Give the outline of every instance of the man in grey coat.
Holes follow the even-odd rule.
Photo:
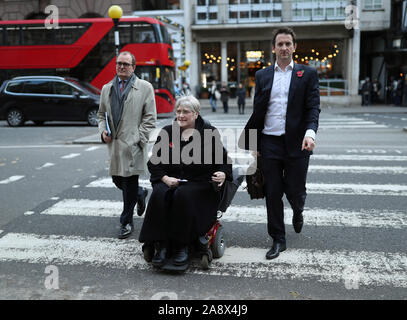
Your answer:
[[[138,176],[146,171],[147,155],[147,146],[149,139],[149,135],[155,126],[157,116],[156,111],[154,91],[152,85],[148,82],[140,79],[134,74],[135,66],[135,57],[129,52],[124,51],[119,54],[116,60],[116,75],[113,80],[103,86],[98,114],[99,130],[103,142],[107,144],[110,161],[109,173],[112,177],[114,184],[122,191],[123,199],[123,210],[120,217],[121,226],[118,237],[122,239],[129,237],[133,230],[133,215],[138,196]],[[107,133],[106,114],[108,123],[111,133]]]

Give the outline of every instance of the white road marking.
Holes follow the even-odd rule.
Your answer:
[[[61,159],[70,159],[74,158],[81,155],[79,154],[81,153],[72,153],[61,157]]]
[[[49,162],[46,163],[40,167],[35,168],[38,170],[40,170],[44,168],[50,167],[56,165],[53,163],[47,163]]]
[[[407,185],[375,184],[340,184],[318,183],[307,183],[306,186],[308,194],[330,194],[353,195],[372,195],[395,196],[407,196]],[[111,188],[115,188],[115,186],[110,178],[101,178],[88,184],[86,187]],[[139,185],[148,189],[152,189],[150,181],[143,179],[139,179]],[[248,192],[245,190],[246,184],[244,180],[242,184],[239,188],[237,192]]]
[[[29,148],[79,148],[83,148],[83,146],[77,145],[61,144],[63,145],[4,145],[0,146],[0,149],[17,149],[22,148],[20,149]]]
[[[353,195],[373,195],[396,196],[407,196],[407,185],[393,185],[387,184],[383,185],[377,184],[334,184],[312,183],[306,183],[307,193],[312,194],[330,194]]]
[[[123,202],[121,201],[93,200],[81,199],[65,199],[58,202],[49,208],[39,214],[46,215],[57,215],[80,216],[87,216],[110,217],[119,217],[123,208]],[[134,218],[139,217],[135,215]]]
[[[389,126],[377,124],[375,125],[354,125],[350,124],[348,125],[320,125],[318,129],[320,130],[321,129],[373,129],[386,128]]]
[[[306,207],[304,210],[304,225],[315,226],[327,226],[350,227],[387,228],[402,229],[407,228],[407,221],[405,217],[405,212],[387,210],[383,211],[377,210],[364,210],[360,211],[342,210],[315,208],[310,208]],[[222,221],[228,221],[246,223],[267,223],[267,215],[265,206],[250,207],[248,206],[235,206],[231,205],[226,211],[221,218]],[[292,225],[292,217],[293,213],[291,208],[285,208],[285,224]]]
[[[26,216],[32,215],[36,212],[32,211],[27,211],[23,214]]]
[[[25,177],[24,175],[14,175],[16,176],[12,176],[4,180],[2,180],[1,179],[0,184],[6,184],[14,182],[19,180]]]
[[[323,165],[309,165],[309,172],[328,173],[353,173],[357,174],[362,173],[387,174],[407,174],[407,167],[393,166],[395,167],[389,166],[337,166],[331,165],[327,166]]]
[[[213,261],[210,270],[204,271],[194,262],[187,273],[242,277],[249,277],[273,279],[296,279],[304,281],[316,281],[343,284],[349,274],[345,272],[351,268],[356,271],[353,279],[358,281],[359,286],[390,286],[402,288],[407,288],[407,256],[401,253],[358,251],[327,251],[288,248],[285,252],[281,253],[278,259],[269,261],[264,258],[268,248],[250,248],[228,247],[223,257]],[[98,267],[128,269],[153,269],[143,260],[141,252],[141,245],[137,240],[129,239],[124,241],[113,238],[98,238],[57,235],[41,235],[21,233],[8,233],[0,239],[0,261],[18,261],[37,264],[76,265],[87,265]]]
[[[90,147],[84,150],[87,151],[85,152],[92,151],[96,150],[100,148],[100,146],[94,146]]]
[[[399,229],[407,228],[407,222],[404,212],[387,210],[386,211],[372,210],[366,210],[358,212],[354,211],[314,208],[305,208],[304,213],[304,224],[312,226],[329,226],[352,227],[390,228]],[[71,216],[113,217],[120,216],[123,206],[122,201],[95,200],[81,199],[63,199],[40,213],[42,215]],[[222,221],[262,224],[267,222],[266,206],[239,206],[231,205],[223,215]],[[292,225],[292,210],[285,207],[285,224]]]
[[[314,158],[314,160],[327,160],[332,161],[330,160],[351,161],[407,161],[407,156],[402,156],[380,155],[371,154],[367,155],[356,155],[324,154],[313,154],[311,157],[311,162]]]

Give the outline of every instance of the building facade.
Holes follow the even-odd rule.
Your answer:
[[[187,59],[191,62],[189,68],[184,71],[177,69],[176,76],[179,86],[183,78],[189,83],[193,93],[203,95],[210,81],[227,82],[232,89],[241,81],[247,89],[249,94],[254,86],[254,75],[256,71],[274,63],[274,55],[272,51],[271,35],[274,29],[283,26],[289,26],[296,32],[298,45],[294,57],[296,62],[313,66],[318,70],[323,101],[348,105],[361,103],[358,93],[360,81],[366,77],[377,78],[382,84],[382,96],[386,97],[386,85],[390,76],[405,79],[407,73],[406,52],[406,0],[207,0],[109,0],[105,1],[95,0],[9,0],[0,2],[0,19],[5,20],[43,17],[45,6],[52,4],[58,7],[60,18],[108,16],[107,11],[111,5],[116,4],[122,7],[124,16],[149,16],[157,18],[166,23],[173,38],[174,54],[177,66],[182,66]]]

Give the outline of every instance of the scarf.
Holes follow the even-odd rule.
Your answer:
[[[133,84],[137,78],[134,72],[127,81],[124,91],[120,92],[119,85],[119,79],[117,75],[115,76],[110,94],[110,101],[112,113],[113,123],[116,130],[120,121],[125,101],[131,89]]]

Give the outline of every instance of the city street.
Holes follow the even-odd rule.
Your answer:
[[[304,227],[300,234],[295,233],[291,222],[292,212],[286,200],[287,250],[274,260],[266,260],[264,256],[273,243],[267,234],[265,200],[251,200],[242,185],[238,191],[231,205],[221,219],[225,229],[226,249],[224,256],[213,261],[209,270],[204,270],[194,261],[185,274],[177,275],[159,272],[144,261],[138,237],[143,217],[134,216],[135,230],[130,239],[117,240],[122,202],[121,192],[115,188],[107,171],[108,166],[106,146],[99,142],[97,128],[75,123],[47,123],[39,127],[30,123],[18,128],[10,128],[4,120],[0,122],[0,299],[221,299],[268,300],[371,299],[407,299],[407,131],[407,108],[368,108],[323,107],[321,113],[314,154],[311,158],[307,186],[308,195],[304,215]],[[227,115],[219,105],[217,114],[205,108],[202,113],[218,129],[240,132],[249,117],[250,107],[244,115],[238,115],[235,105]],[[142,176],[139,183],[152,191],[147,176]],[[159,118],[158,128],[170,123],[171,118]],[[228,150],[243,155],[243,150]]]

